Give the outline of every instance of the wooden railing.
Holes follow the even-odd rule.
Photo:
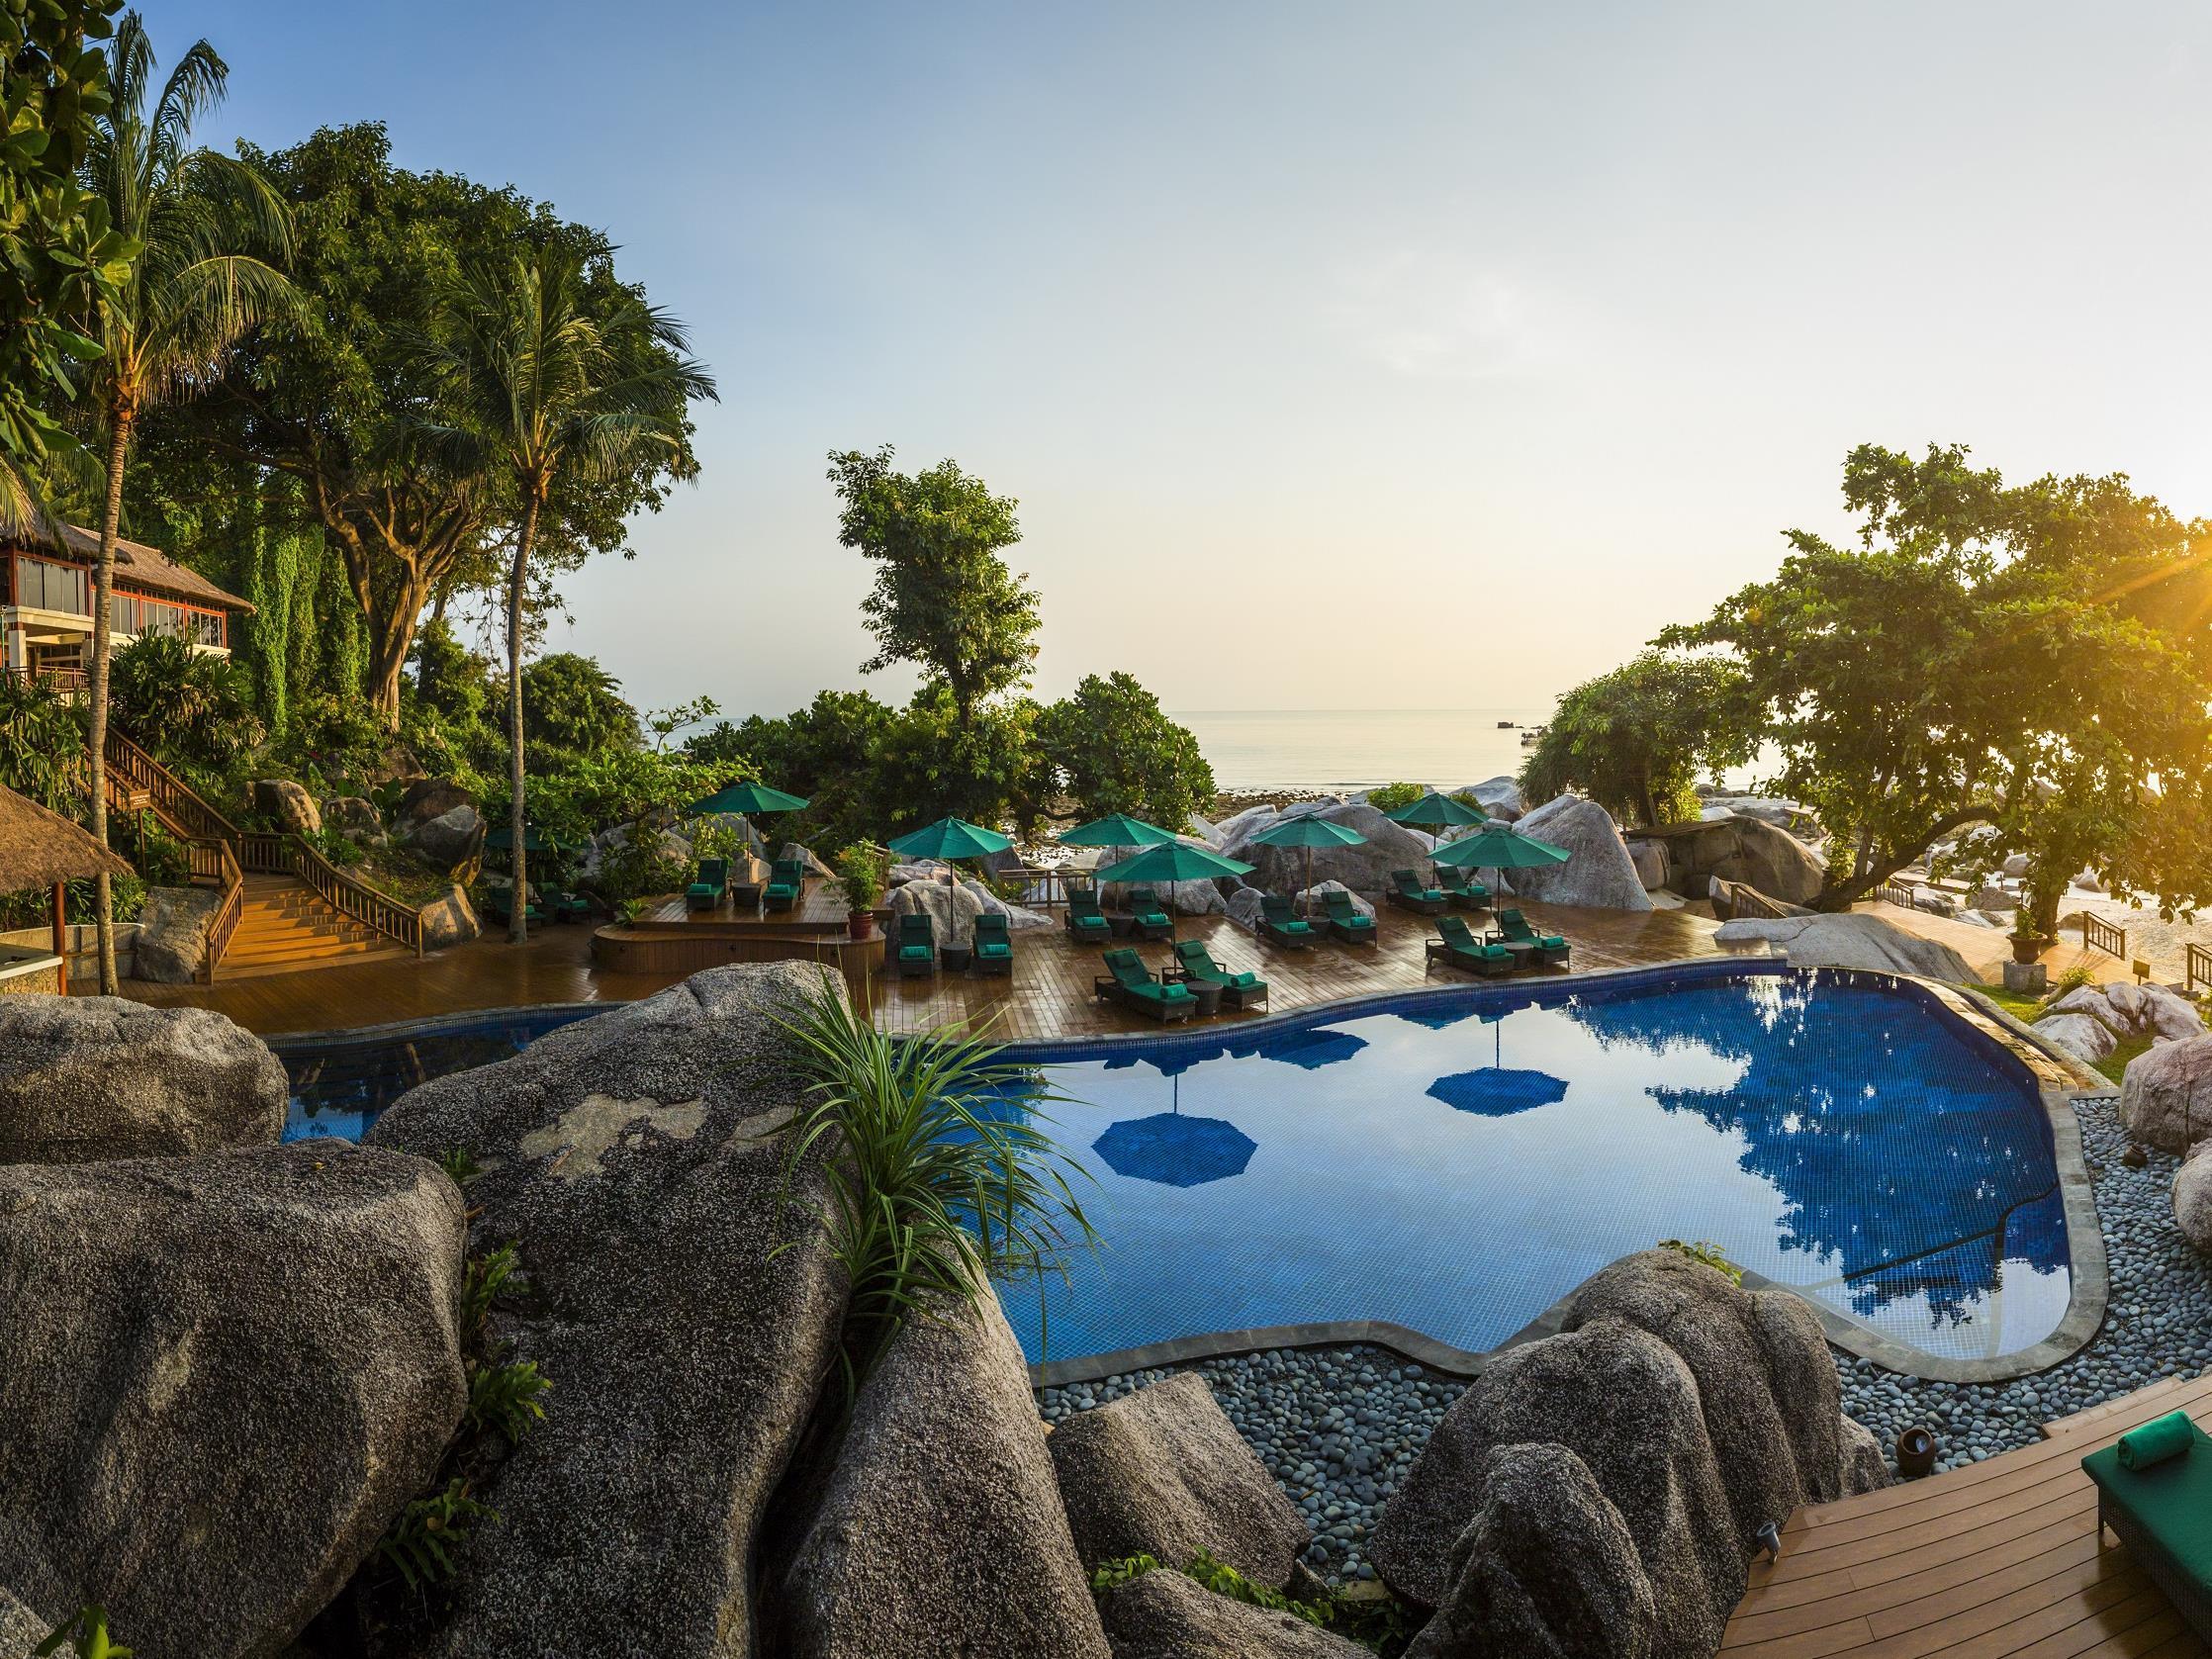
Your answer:
[[[995,878],[1003,884],[1019,884],[1021,890],[1016,902],[1030,908],[1063,906],[1067,901],[1068,873],[1062,870],[1018,867],[1000,872]],[[1078,884],[1088,884],[1089,877],[1085,876]]]
[[[169,831],[183,840],[221,840],[236,845],[242,832],[149,754],[111,724],[106,735],[105,756],[109,774],[117,783],[141,795]]]
[[[2185,985],[2190,994],[2196,994],[2200,984],[2212,988],[2212,948],[2191,942],[2186,945],[2185,968]]]
[[[2101,950],[2117,958],[2126,958],[2126,930],[2085,911],[2082,916],[2083,948]]]
[[[342,914],[412,949],[418,958],[424,953],[421,912],[364,884],[337,868],[302,837],[291,833],[247,832],[242,838],[239,856],[244,870],[260,873],[291,875]]]
[[[1879,899],[1906,909],[1916,908],[1915,889],[1913,884],[1892,878],[1885,881],[1874,895]]]
[[[215,876],[222,889],[222,896],[208,924],[201,973],[202,982],[212,983],[215,969],[230,944],[241,918],[243,895],[242,872],[229,842],[218,841],[211,843],[192,842],[195,878],[198,875],[201,848],[212,846],[215,863]]]
[[[89,675],[82,669],[28,666],[10,667],[5,671],[10,678],[27,683],[37,683],[56,692],[72,695],[89,690]]]

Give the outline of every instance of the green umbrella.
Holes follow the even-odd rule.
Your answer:
[[[1365,844],[1366,837],[1339,824],[1312,814],[1301,814],[1281,821],[1252,838],[1253,843],[1285,848],[1304,848],[1306,852],[1304,888],[1301,894],[1301,907],[1305,905],[1304,892],[1312,888],[1312,853],[1317,846],[1327,848]]]
[[[956,817],[949,816],[891,841],[887,850],[910,859],[935,859],[947,863],[949,892],[958,882],[952,864],[959,859],[977,859],[1012,847],[1007,836]],[[948,899],[948,928],[953,907]]]
[[[1125,848],[1141,849],[1175,842],[1175,834],[1148,822],[1119,812],[1078,826],[1056,837],[1062,845],[1080,847]]]
[[[755,782],[747,782],[726,786],[712,795],[691,803],[687,812],[693,816],[732,814],[750,815],[802,810],[809,805],[809,801]]]
[[[1509,827],[1497,826],[1436,849],[1431,858],[1434,864],[1494,870],[1546,867],[1567,862],[1571,856],[1569,850],[1526,836]]]
[[[1096,879],[1103,883],[1129,884],[1165,881],[1171,885],[1170,915],[1173,909],[1175,885],[1182,879],[1249,875],[1254,867],[1178,841],[1149,847],[1130,859],[1099,872]]]
[[[1487,822],[1487,814],[1449,796],[1430,790],[1418,800],[1385,815],[1399,824],[1440,831],[1444,829]],[[1432,850],[1432,878],[1435,861]]]

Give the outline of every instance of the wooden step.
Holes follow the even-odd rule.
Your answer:
[[[223,966],[240,966],[268,962],[301,962],[368,954],[378,948],[373,941],[343,941],[328,939],[312,939],[301,941],[254,945],[241,949],[234,945],[225,953]]]

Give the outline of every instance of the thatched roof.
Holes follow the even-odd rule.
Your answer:
[[[105,848],[81,826],[10,789],[0,785],[0,892],[49,887],[61,881],[94,876],[104,869],[111,875],[128,875],[133,867]]]

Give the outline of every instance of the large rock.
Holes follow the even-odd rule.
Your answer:
[[[322,805],[323,822],[354,841],[365,844],[381,838],[383,834],[382,818],[375,804],[360,795],[333,796]]]
[[[1827,833],[1814,812],[1797,801],[1753,795],[1715,794],[1704,797],[1705,813],[1753,819],[1787,832],[1800,841],[1815,844],[1825,840]]]
[[[322,817],[313,796],[302,784],[286,779],[262,779],[251,783],[250,798],[254,809],[272,820],[282,829],[307,836],[318,834],[322,827]]]
[[[1256,931],[1266,895],[1260,888],[1242,885],[1231,893],[1226,901],[1226,913],[1232,922],[1244,929]]]
[[[2175,1172],[2170,1188],[2171,1204],[2177,1228],[2198,1252],[2212,1254],[2212,1147],[2200,1147],[2196,1154],[2183,1162]]]
[[[394,812],[395,821],[405,827],[445,815],[460,806],[477,807],[480,803],[474,792],[451,778],[417,778],[402,794]]]
[[[1522,816],[1525,808],[1518,781],[1509,776],[1500,776],[1450,791],[1456,795],[1472,794],[1491,819],[1511,823]]]
[[[88,1600],[106,1604],[116,1634],[141,1654],[217,1659],[277,1654],[346,1582],[403,1505],[432,1480],[467,1400],[456,1324],[464,1254],[463,1198],[440,1169],[417,1159],[322,1140],[312,1146],[213,1152],[193,1159],[0,1169],[0,1580],[33,1607],[63,1616]]]
[[[2107,1027],[2117,1038],[2161,1038],[2177,1042],[2205,1034],[2205,1026],[2192,1002],[2164,985],[2117,981],[2079,985],[2050,1005],[2052,1013],[2087,1015]]]
[[[1670,878],[1668,862],[1664,847],[1647,839],[1628,839],[1626,846],[1638,878],[1647,892],[1667,886]]]
[[[156,983],[190,983],[198,978],[206,966],[209,924],[223,902],[223,889],[213,886],[147,887],[133,948],[133,977]]]
[[[1622,1517],[1575,1453],[1555,1443],[1491,1445],[1475,1466],[1477,1508],[1451,1551],[1447,1572],[1452,1589],[1408,1651],[1406,1659],[1644,1659],[1651,1652],[1657,1617],[1652,1587]]]
[[[1516,895],[1553,904],[1647,912],[1655,908],[1615,824],[1604,807],[1580,796],[1561,796],[1526,813],[1515,826],[1521,833],[1566,849],[1573,856],[1564,864],[1512,871],[1509,880]]]
[[[1339,881],[1319,881],[1311,888],[1293,895],[1292,902],[1300,913],[1316,919],[1326,915],[1326,899],[1333,894],[1344,894],[1355,912],[1372,920],[1377,914],[1377,905],[1363,895],[1346,888]]]
[[[465,888],[457,884],[450,887],[446,894],[424,906],[420,914],[422,930],[422,946],[425,951],[439,951],[474,940],[482,934],[481,921],[470,902]]]
[[[2212,1133],[2212,1035],[2156,1046],[2129,1062],[2123,1074],[2119,1113],[2123,1126],[2137,1142],[2182,1156]]]
[[[1574,1331],[1511,1349],[1497,1358],[1448,1411],[1385,1511],[1370,1540],[1370,1557],[1389,1586],[1423,1607],[1441,1608],[1454,1591],[1453,1550],[1482,1507],[1484,1473],[1492,1447],[1551,1442],[1576,1454],[1616,1509],[1633,1540],[1654,1600],[1654,1659],[1707,1659],[1747,1583],[1745,1560],[1691,1370],[1667,1343],[1620,1319],[1607,1316]]]
[[[1010,902],[971,878],[963,877],[961,884],[974,900],[982,913],[993,913],[1005,917],[1010,932],[1060,927],[1060,922],[1055,916]],[[1186,887],[1203,883],[1185,882]]]
[[[1373,894],[1389,890],[1392,870],[1426,866],[1433,840],[1396,823],[1365,801],[1302,803],[1284,816],[1315,816],[1343,826],[1367,838],[1363,844],[1311,850],[1313,882],[1334,879],[1358,892]],[[1233,837],[1225,825],[1224,855],[1255,866],[1248,879],[1253,885],[1275,892],[1292,892],[1306,884],[1308,850],[1259,844],[1249,837],[1268,826],[1262,823],[1241,829]]]
[[[1268,1589],[1283,1589],[1311,1537],[1310,1528],[1222,1410],[1201,1375],[1185,1373],[1069,1418],[1051,1435],[1050,1450],[1080,1561],[1085,1567],[1146,1553],[1171,1567],[1182,1567],[1202,1548]]]
[[[983,890],[970,883],[952,884],[940,879],[913,879],[890,888],[886,902],[896,918],[923,912],[931,918],[937,947],[970,948],[974,918],[985,910]],[[895,936],[897,924],[894,919],[891,932]]]
[[[496,1329],[517,1359],[535,1361],[557,1389],[546,1419],[479,1493],[504,1519],[477,1536],[452,1617],[420,1652],[442,1655],[586,1653],[724,1654],[754,1614],[747,1571],[770,1498],[789,1462],[837,1349],[846,1291],[826,1238],[807,1217],[824,1193],[811,1161],[793,1171],[786,1206],[783,1137],[803,1096],[776,1014],[797,996],[842,982],[808,964],[715,968],[656,995],[546,1035],[510,1060],[438,1078],[404,1095],[369,1132],[374,1143],[436,1154],[467,1149],[484,1168],[468,1188],[481,1242],[514,1244],[532,1295]]]
[[[474,806],[463,802],[442,815],[414,821],[403,837],[406,846],[428,867],[449,875],[471,869],[481,856],[487,832],[487,823]]]
[[[1797,838],[1767,821],[1730,812],[1694,823],[1661,826],[1637,832],[1637,839],[1660,849],[1667,862],[1668,879],[1663,883],[1687,894],[1704,895],[1711,878],[1747,885],[1782,903],[1807,907],[1817,899],[1826,877],[1825,860]]]
[[[59,1619],[47,1620],[21,1602],[5,1587],[0,1587],[0,1659],[31,1659]]]
[[[125,998],[14,996],[0,999],[0,1163],[67,1163],[138,1157],[183,1157],[223,1148],[274,1145],[282,1133],[288,1095],[286,1071],[263,1042],[214,1011],[190,1008],[156,1009]]]
[[[1114,1659],[1364,1659],[1369,1652],[1294,1614],[1265,1610],[1218,1595],[1171,1568],[1149,1573],[1116,1587],[1102,1599],[1102,1610]]]
[[[1195,879],[1173,884],[1169,897],[1172,910],[1179,915],[1196,916],[1226,913],[1227,903],[1217,882],[1211,879]]]
[[[2033,1028],[2037,1036],[2084,1064],[2093,1065],[2113,1054],[2119,1043],[2109,1027],[2086,1013],[2073,1012],[2048,1015],[2034,1022]]]
[[[1720,944],[1764,942],[1786,955],[1797,967],[1832,967],[1916,975],[1958,983],[1977,983],[1980,977],[1952,946],[1916,935],[1870,913],[1853,912],[1771,919],[1737,918],[1723,923],[1714,936]]]
[[[975,1307],[938,1302],[907,1323],[860,1389],[839,1454],[808,1506],[772,1592],[778,1651],[796,1659],[930,1659],[954,1653],[972,1659],[1105,1659],[1107,1644],[1062,1506],[1021,1350],[993,1294],[985,1287]]]

